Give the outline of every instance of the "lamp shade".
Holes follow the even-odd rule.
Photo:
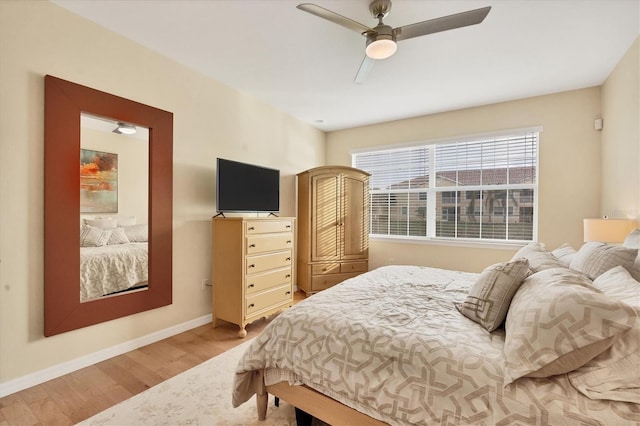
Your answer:
[[[623,242],[628,234],[638,225],[633,219],[620,219],[598,218],[596,219],[584,219],[584,242],[595,241],[610,243],[616,243]]]

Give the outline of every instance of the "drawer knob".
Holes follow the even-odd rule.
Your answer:
[[[254,244],[250,244],[249,246],[250,248],[254,248],[257,246]]]
[[[286,228],[289,229],[291,228],[291,225],[286,225]]]
[[[248,227],[248,230],[254,230],[256,229],[252,226]]]
[[[255,305],[253,303],[249,305],[248,308],[253,308]]]
[[[289,291],[288,291],[284,294],[289,295],[292,293]]]
[[[286,274],[285,278],[289,278],[292,276],[290,274]]]
[[[287,257],[286,260],[287,261],[291,261],[291,257]]]
[[[291,240],[286,240],[288,241],[285,243],[290,244],[293,242]]]
[[[255,266],[255,264],[251,264],[247,267],[250,268],[254,268]]]
[[[254,284],[250,284],[249,283],[248,288],[252,288],[256,286]]]

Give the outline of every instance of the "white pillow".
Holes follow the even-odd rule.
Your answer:
[[[565,243],[551,252],[552,254],[568,267],[570,264],[574,256],[577,252],[569,243]]]
[[[106,245],[111,237],[112,231],[107,229],[103,229],[96,227],[86,225],[81,229],[80,238],[80,243],[81,247],[100,247]]]
[[[107,229],[116,228],[118,224],[114,218],[95,218],[91,219],[84,219],[85,226],[86,225],[103,229]]]
[[[636,281],[625,268],[621,266],[617,266],[607,271],[594,280],[593,285],[605,294],[615,298],[636,307],[640,308],[640,282]]]
[[[127,237],[130,242],[148,242],[148,229],[147,224],[138,224],[140,225],[135,225],[122,227]]]
[[[110,231],[112,232],[107,244],[110,245],[126,244],[130,242],[123,228],[119,227],[120,228],[115,228]]]
[[[134,216],[118,216],[116,220],[119,227],[130,226],[135,225],[136,223],[136,217]]]
[[[623,243],[624,247],[640,249],[640,228],[638,229],[634,229],[626,238]],[[635,280],[640,281],[640,252],[635,260],[634,264],[632,266],[629,270],[631,274]]]
[[[586,242],[579,250],[573,258],[570,264],[570,268],[583,273],[591,279],[595,279],[603,273],[617,266],[622,266],[629,270],[631,269],[638,254],[638,250],[621,246],[616,246],[610,245],[600,242]]]

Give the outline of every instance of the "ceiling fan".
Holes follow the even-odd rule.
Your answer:
[[[376,60],[388,58],[396,52],[397,47],[396,42],[403,40],[481,23],[485,18],[491,9],[491,6],[445,16],[399,27],[393,28],[383,23],[383,19],[388,15],[392,4],[391,0],[373,0],[370,4],[369,8],[374,18],[378,20],[378,25],[372,28],[322,7],[309,3],[298,4],[297,8],[357,32],[366,37],[366,55],[354,79],[354,83],[362,83]]]

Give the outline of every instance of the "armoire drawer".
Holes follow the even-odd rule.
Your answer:
[[[292,250],[284,250],[279,252],[261,255],[246,256],[246,274],[254,274],[260,272],[292,265]]]
[[[340,264],[340,272],[344,273],[355,272],[364,272],[368,271],[368,261],[360,261],[358,262],[344,262]]]
[[[293,232],[293,222],[290,220],[270,220],[266,221],[246,221],[246,235],[268,233],[289,232]]]
[[[246,290],[247,294],[252,294],[273,287],[285,284],[290,284],[292,280],[292,266],[262,273],[249,275],[246,279]]]
[[[275,234],[255,235],[247,236],[246,241],[246,254],[262,253],[277,250],[290,249],[293,247],[293,233],[283,233],[281,234]]]
[[[246,315],[248,316],[254,313],[257,313],[274,305],[291,301],[292,294],[291,285],[289,284],[269,290],[253,295],[247,297],[246,302]]]
[[[326,289],[347,279],[359,275],[359,273],[342,273],[340,274],[314,275],[311,280],[312,282],[311,289],[313,292],[320,291]]]
[[[339,273],[341,268],[340,267],[340,263],[326,263],[322,264],[315,264],[311,265],[311,271],[312,275],[333,274]]]

